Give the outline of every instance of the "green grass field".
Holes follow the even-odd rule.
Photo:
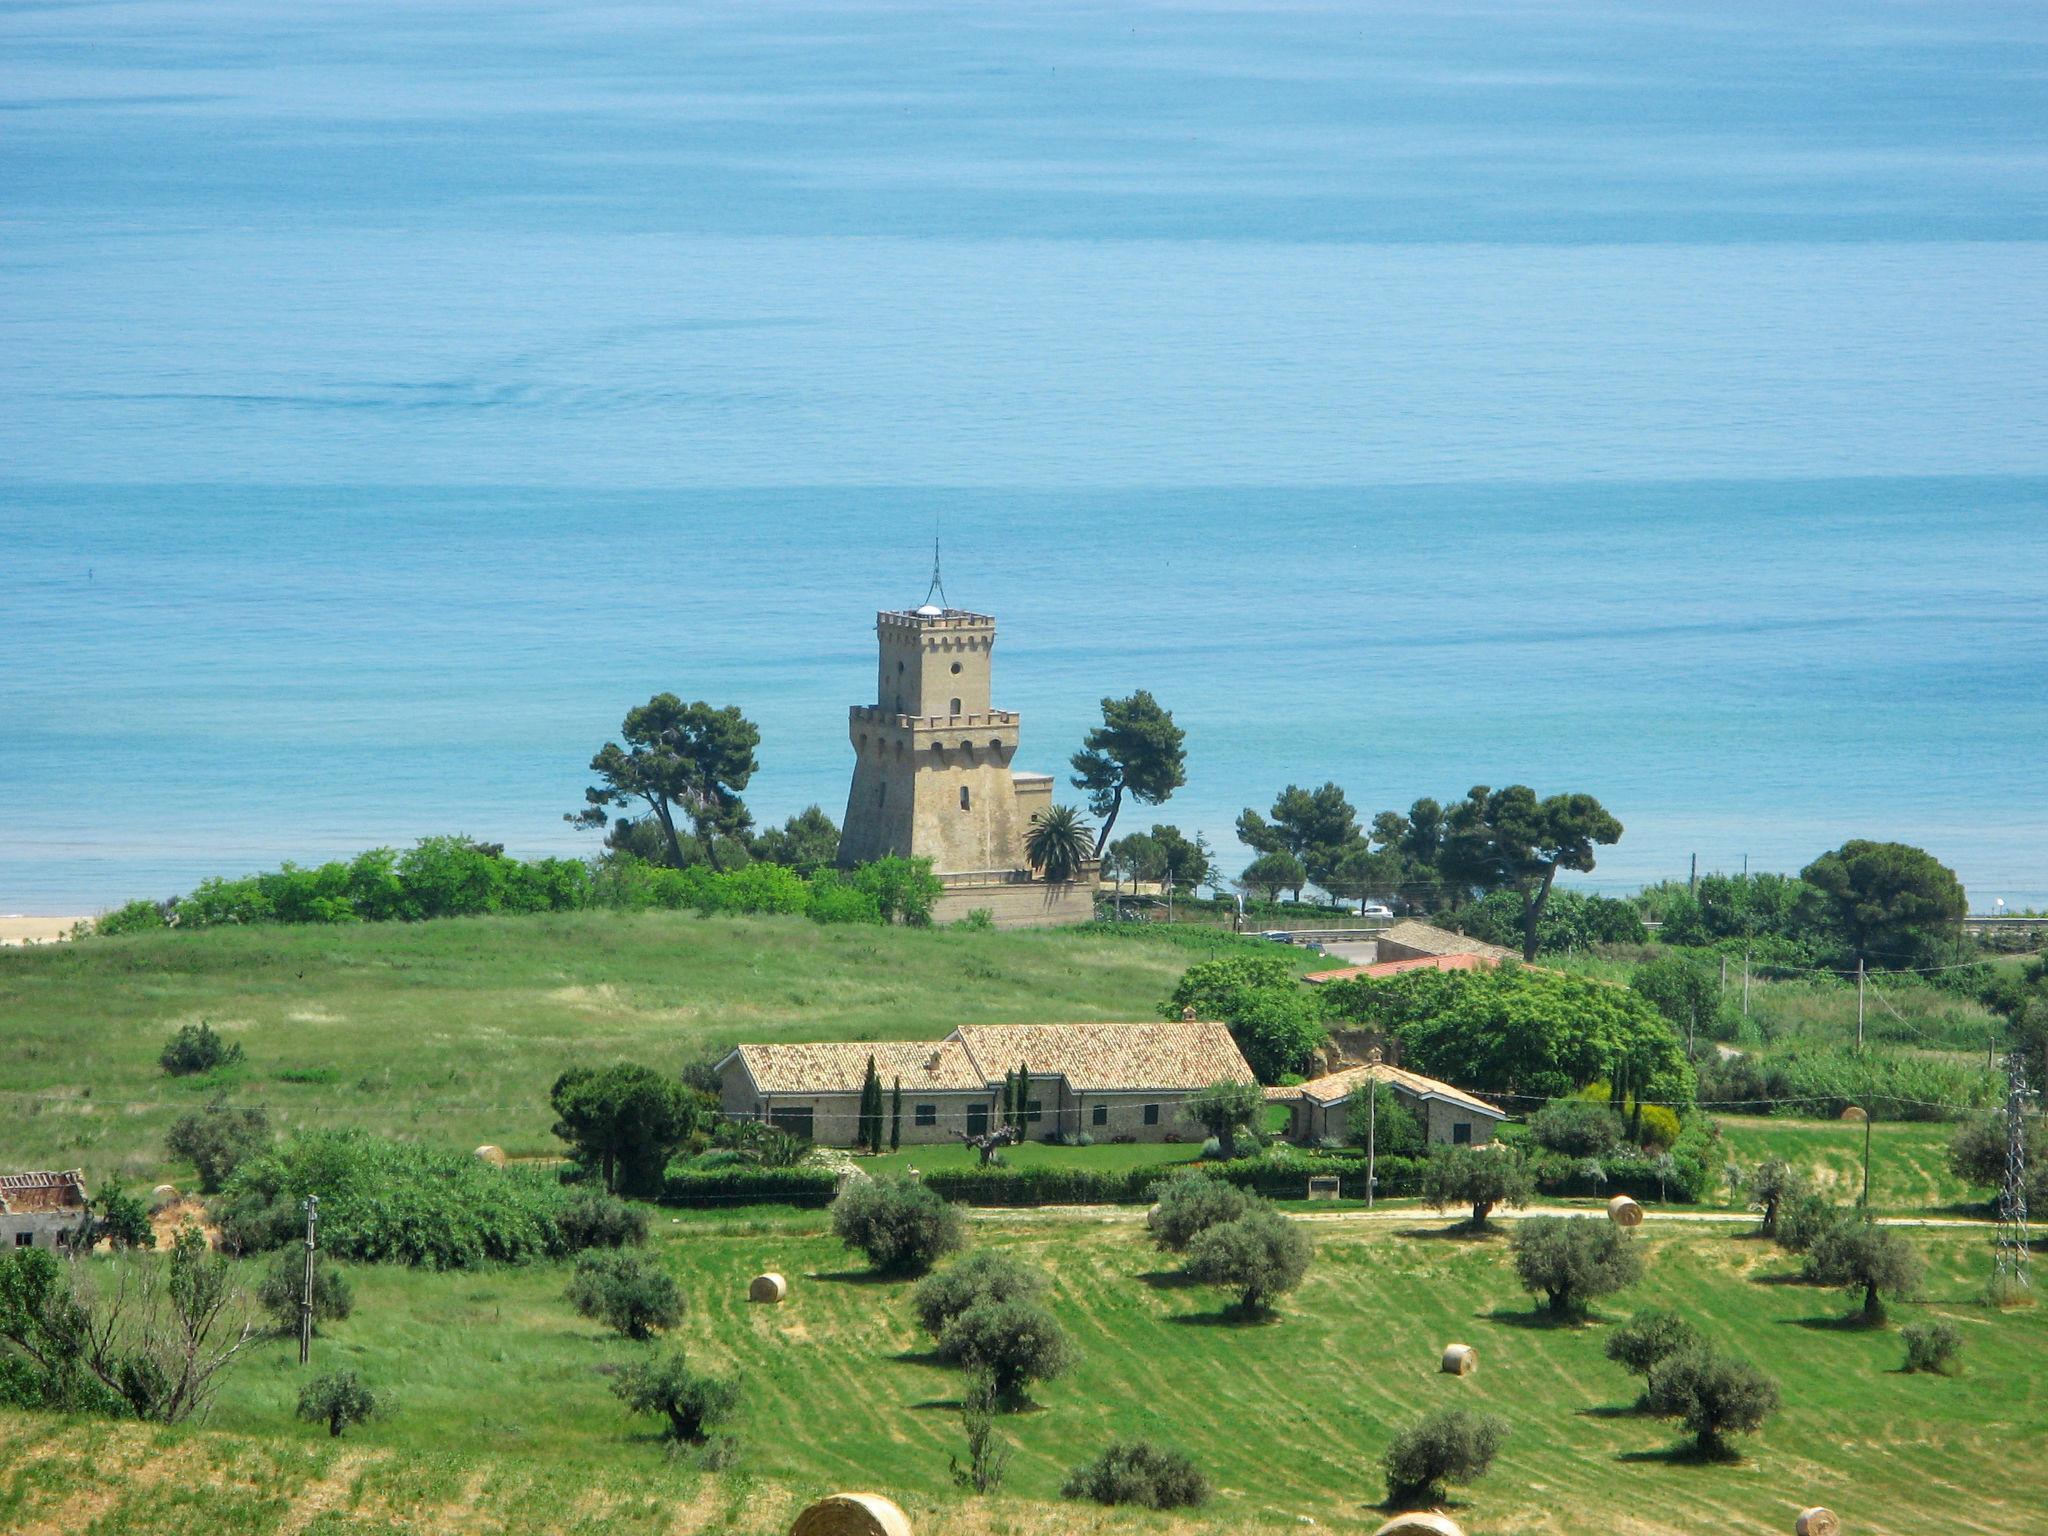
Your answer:
[[[0,1090],[0,1167],[84,1165],[100,1182],[151,1183],[168,1172],[160,1146],[168,1123],[214,1091],[209,1080],[165,1078],[156,1058],[176,1026],[204,1019],[245,1046],[248,1064],[234,1073],[236,1094],[265,1102],[279,1127],[345,1124],[468,1146],[491,1141],[516,1156],[556,1154],[546,1089],[566,1066],[623,1057],[670,1069],[741,1040],[936,1037],[963,1023],[1149,1018],[1199,951],[1150,935],[819,927],[804,919],[594,913],[328,928],[280,927],[171,933],[0,951],[0,1045],[11,1068]]]
[[[348,1365],[397,1397],[398,1412],[335,1443],[289,1416],[301,1374],[290,1344],[269,1343],[233,1377],[208,1427],[165,1430],[0,1413],[0,1528],[28,1533],[321,1532],[779,1533],[806,1498],[844,1486],[882,1488],[906,1504],[921,1534],[1296,1530],[1303,1515],[1335,1531],[1368,1531],[1384,1517],[1378,1458],[1392,1432],[1436,1404],[1466,1401],[1507,1417],[1513,1436],[1490,1477],[1455,1494],[1471,1533],[1622,1531],[1637,1536],[1786,1532],[1802,1504],[1827,1503],[1858,1536],[2022,1536],[2048,1525],[2048,1310],[1996,1313],[1976,1303],[1991,1257],[1983,1232],[1915,1232],[1931,1266],[1923,1300],[1895,1308],[1895,1323],[1934,1313],[1959,1320],[1968,1340],[1960,1379],[1903,1374],[1898,1332],[1841,1327],[1842,1295],[1779,1281],[1792,1266],[1762,1242],[1711,1229],[1644,1228],[1648,1277],[1582,1327],[1544,1327],[1513,1280],[1506,1241],[1409,1234],[1407,1224],[1317,1221],[1311,1278],[1269,1324],[1230,1324],[1215,1293],[1173,1285],[1137,1225],[1047,1214],[975,1221],[974,1241],[1015,1251],[1054,1273],[1057,1305],[1086,1355],[1076,1374],[1036,1389],[1037,1407],[1003,1422],[1017,1453],[1002,1493],[973,1501],[951,1487],[946,1457],[960,1448],[956,1373],[929,1360],[908,1311],[908,1283],[877,1283],[856,1269],[815,1212],[664,1222],[658,1247],[693,1296],[679,1339],[700,1363],[745,1374],[740,1463],[715,1476],[671,1456],[607,1394],[605,1370],[635,1349],[571,1314],[561,1266],[442,1276],[387,1269],[355,1271],[357,1313],[318,1342],[318,1365]],[[1651,1302],[1676,1308],[1780,1377],[1786,1408],[1736,1463],[1701,1465],[1680,1452],[1674,1427],[1630,1412],[1636,1384],[1601,1356],[1606,1323]],[[1058,1502],[1062,1474],[1118,1433],[1159,1436],[1194,1452],[1220,1490],[1208,1508],[1184,1518],[1108,1512]],[[747,1305],[744,1281],[763,1267],[792,1277],[792,1298],[780,1308]],[[1476,1344],[1483,1367],[1464,1380],[1436,1373],[1442,1345]]]
[[[1871,1208],[1881,1214],[1982,1214],[1991,1191],[1965,1185],[1948,1170],[1946,1159],[1947,1147],[1956,1127],[1947,1123],[1879,1123],[1870,1124]],[[1863,1125],[1837,1121],[1820,1121],[1741,1116],[1719,1116],[1725,1150],[1746,1168],[1774,1156],[1810,1172],[1817,1188],[1836,1200],[1853,1201],[1861,1195],[1865,1138]]]

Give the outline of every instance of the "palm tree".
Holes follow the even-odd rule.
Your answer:
[[[1081,866],[1093,853],[1092,828],[1081,821],[1077,811],[1070,806],[1058,805],[1035,814],[1025,841],[1025,850],[1034,868],[1042,871],[1046,880],[1053,883],[1065,883],[1075,878]]]

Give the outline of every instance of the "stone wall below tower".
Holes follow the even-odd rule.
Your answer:
[[[933,919],[937,924],[965,920],[974,909],[988,910],[997,928],[1061,926],[1093,921],[1098,868],[1091,860],[1076,880],[1060,885],[1014,879],[948,878],[945,891],[935,905]]]

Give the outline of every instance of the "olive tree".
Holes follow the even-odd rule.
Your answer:
[[[1299,1225],[1262,1201],[1234,1220],[1206,1228],[1189,1243],[1186,1273],[1199,1283],[1236,1290],[1240,1309],[1250,1314],[1268,1311],[1274,1298],[1297,1287],[1305,1276],[1313,1252],[1310,1240]]]
[[[848,1183],[831,1205],[832,1231],[843,1243],[864,1253],[877,1271],[890,1275],[920,1275],[928,1271],[936,1261],[964,1245],[964,1231],[957,1209],[929,1186],[912,1180],[854,1180]]]
[[[1506,1420],[1461,1406],[1439,1408],[1395,1436],[1383,1458],[1390,1506],[1442,1502],[1447,1483],[1470,1483],[1486,1473],[1509,1434]]]
[[[616,1250],[594,1250],[579,1256],[566,1295],[580,1315],[602,1322],[627,1338],[643,1341],[680,1323],[686,1303],[673,1275],[658,1260],[648,1255]]]
[[[1433,1147],[1424,1169],[1423,1198],[1435,1210],[1456,1206],[1470,1207],[1469,1227],[1482,1230],[1495,1207],[1518,1208],[1527,1204],[1534,1194],[1533,1175],[1520,1153],[1507,1147],[1481,1149],[1440,1144]]]
[[[330,1437],[340,1437],[346,1429],[375,1416],[384,1409],[375,1395],[352,1370],[340,1370],[322,1375],[303,1387],[297,1400],[296,1417],[311,1423],[326,1423]]]
[[[983,1302],[1038,1301],[1050,1287],[1050,1279],[1043,1270],[998,1251],[984,1250],[969,1255],[919,1281],[913,1293],[912,1304],[922,1328],[937,1339],[956,1316]]]
[[[939,1353],[977,1374],[985,1374],[993,1384],[996,1401],[1007,1406],[1020,1402],[1024,1388],[1032,1382],[1054,1379],[1069,1370],[1079,1357],[1061,1324],[1051,1311],[1035,1300],[1014,1298],[975,1302],[945,1324],[939,1340]]]
[[[1844,1220],[1823,1233],[1808,1251],[1805,1266],[1808,1277],[1822,1284],[1863,1291],[1862,1317],[1873,1326],[1885,1321],[1884,1294],[1901,1297],[1917,1289],[1925,1268],[1919,1255],[1900,1233],[1868,1221]]]
[[[1252,1082],[1219,1080],[1189,1097],[1182,1105],[1182,1114],[1218,1140],[1218,1157],[1228,1160],[1236,1155],[1236,1140],[1240,1133],[1256,1125],[1264,1110],[1265,1100],[1259,1086]]]
[[[1703,1455],[1720,1456],[1727,1454],[1726,1436],[1756,1431],[1780,1408],[1780,1394],[1776,1381],[1749,1361],[1696,1348],[1673,1355],[1654,1366],[1649,1374],[1646,1402],[1650,1411],[1660,1416],[1678,1418],[1695,1436],[1698,1449]]]
[[[742,1388],[737,1377],[719,1377],[692,1369],[681,1350],[671,1350],[625,1367],[612,1381],[612,1391],[631,1411],[666,1419],[665,1437],[680,1442],[702,1443],[707,1430],[730,1416],[738,1404]]]
[[[1627,1288],[1642,1278],[1642,1261],[1631,1239],[1606,1219],[1595,1217],[1538,1217],[1520,1222],[1513,1236],[1514,1263],[1519,1280],[1530,1293],[1544,1293],[1550,1313],[1569,1316],[1583,1311],[1588,1301]]]
[[[1197,1235],[1209,1228],[1239,1219],[1252,1207],[1253,1197],[1235,1184],[1197,1173],[1177,1176],[1153,1185],[1149,1192],[1153,1205],[1146,1220],[1154,1239],[1161,1248],[1175,1252],[1184,1251]]]

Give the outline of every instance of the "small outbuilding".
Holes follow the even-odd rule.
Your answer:
[[[1417,1116],[1430,1143],[1484,1146],[1492,1141],[1496,1126],[1507,1118],[1506,1112],[1448,1083],[1383,1062],[1372,1062],[1338,1071],[1301,1084],[1265,1089],[1267,1101],[1287,1106],[1290,1118],[1286,1133],[1289,1139],[1308,1146],[1324,1141],[1348,1142],[1353,1138],[1352,1097],[1370,1084],[1385,1085],[1399,1102]]]
[[[88,1215],[89,1197],[81,1170],[30,1172],[0,1175],[0,1248],[58,1247],[62,1235],[78,1228]]]

